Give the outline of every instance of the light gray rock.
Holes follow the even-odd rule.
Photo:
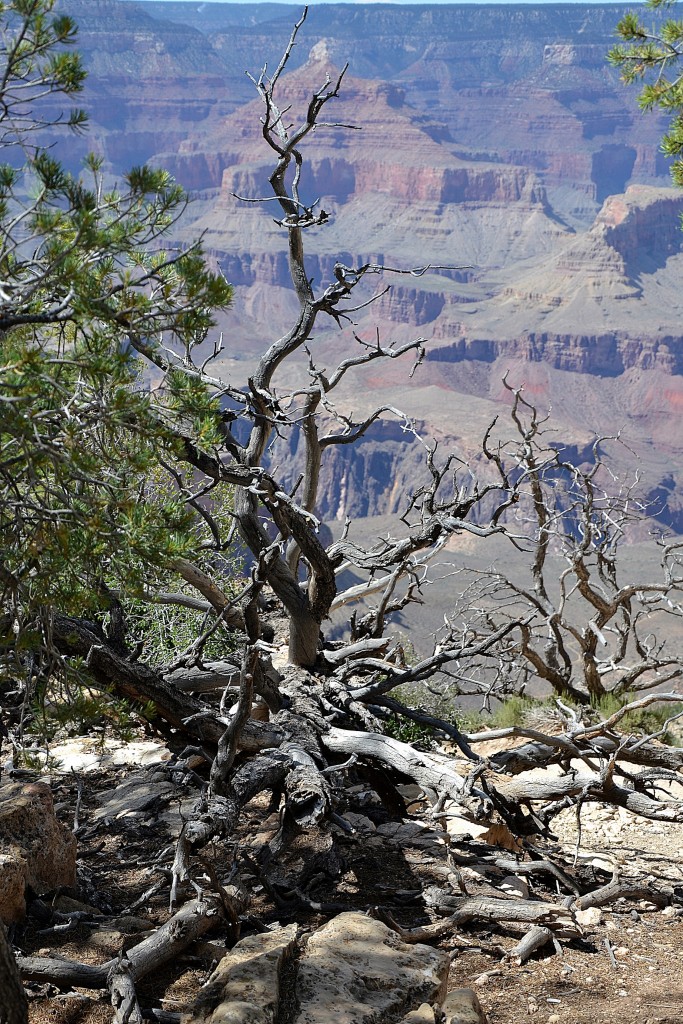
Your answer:
[[[435,1020],[435,1013],[431,1006],[427,1003],[423,1003],[416,1009],[403,1018],[400,1024],[434,1024]]]
[[[584,910],[577,910],[574,915],[578,924],[584,927],[594,927],[602,923],[603,916],[602,911],[596,907],[592,907]]]
[[[385,925],[360,913],[350,912],[338,916],[312,935],[299,964],[297,990],[300,1008],[296,1024],[362,1024],[384,1019],[385,1015],[398,1015],[425,1002],[438,1002],[444,997],[450,959],[446,953],[421,944],[406,945]]]
[[[21,920],[25,913],[24,891],[28,884],[38,896],[59,886],[76,887],[76,840],[69,830],[56,820],[51,789],[44,783],[11,783],[0,787],[0,919],[8,924]]]
[[[170,750],[157,741],[125,741],[109,737],[99,737],[95,739],[85,736],[71,738],[50,748],[51,759],[59,764],[58,773],[65,774],[71,771],[82,773],[90,773],[114,766],[122,766],[129,765],[138,767],[165,762],[171,757]]]
[[[275,1024],[280,1000],[280,976],[284,963],[291,954],[296,940],[297,926],[293,924],[284,928],[248,937],[239,941],[231,951],[223,958],[200,991],[197,1001],[190,1014],[183,1018],[183,1024]]]
[[[444,1015],[444,1024],[488,1024],[487,1018],[476,994],[472,989],[462,988],[450,991],[444,1000],[442,1008]]]

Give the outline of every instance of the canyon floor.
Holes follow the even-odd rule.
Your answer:
[[[503,958],[521,936],[519,929],[470,924],[446,935],[440,944],[451,956],[449,987],[472,986],[477,992],[491,1024],[518,1024],[529,1019],[550,1024],[593,1024],[607,1020],[623,1024],[675,1024],[683,1004],[679,955],[683,942],[683,824],[667,826],[636,819],[625,811],[595,805],[582,813],[582,835],[576,863],[585,876],[590,871],[601,885],[617,866],[623,878],[653,879],[674,891],[673,905],[658,911],[648,904],[620,901],[596,915],[580,940],[563,944],[561,955],[536,956],[522,965]],[[138,941],[141,933],[168,919],[168,887],[164,878],[173,855],[173,837],[191,798],[178,793],[149,802],[148,780],[166,754],[149,742],[135,748],[127,764],[117,764],[92,741],[76,740],[53,752],[64,758],[60,771],[49,774],[59,815],[71,828],[78,800],[80,888],[78,897],[99,919],[96,924],[82,924],[65,935],[44,933],[35,919],[30,917],[19,944],[24,952],[58,956],[97,964]],[[368,804],[368,785],[357,785],[358,805],[349,811],[356,832],[334,836],[342,855],[336,878],[324,873],[306,889],[308,899],[362,911],[382,905],[405,927],[423,924],[435,915],[420,901],[408,897],[442,881],[448,870],[443,834],[427,817],[427,804],[408,801],[400,819]],[[187,1013],[212,967],[226,951],[224,933],[217,931],[211,941],[192,946],[186,955],[147,978],[137,987],[141,1005],[177,1015]],[[52,986],[29,984],[31,1024],[104,1024],[112,1019],[108,997],[82,990],[61,993]],[[242,922],[243,935],[256,927],[285,925],[294,919],[304,932],[316,929],[332,915],[301,905],[296,914],[273,901],[273,892],[248,870],[242,875],[252,894],[249,912]],[[262,794],[247,807],[232,856],[253,855],[277,828],[277,818]],[[324,836],[314,832],[296,841],[283,858],[282,878],[311,864],[324,852]],[[557,817],[556,839],[544,843],[543,856],[576,851],[576,818],[573,810]],[[214,848],[206,853],[206,870],[224,878],[229,866],[225,849]],[[465,868],[462,875],[470,893],[501,892]],[[555,888],[533,881],[532,892],[535,897],[556,898]],[[462,838],[457,841],[457,850],[475,852],[486,845]],[[58,906],[75,908],[63,895],[55,899]],[[117,758],[126,761],[126,751],[119,747]]]

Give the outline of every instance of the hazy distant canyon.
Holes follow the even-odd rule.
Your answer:
[[[392,290],[359,316],[356,331],[364,337],[427,338],[427,358],[408,385],[409,362],[369,367],[343,398],[356,411],[383,402],[402,406],[426,435],[457,444],[466,457],[475,457],[479,438],[504,397],[501,381],[505,372],[544,408],[551,405],[559,436],[581,451],[595,433],[621,430],[641,462],[645,488],[659,500],[661,520],[683,532],[683,288],[683,194],[670,188],[667,166],[659,151],[663,119],[639,113],[634,92],[624,88],[605,60],[622,7],[585,5],[420,7],[357,4],[312,7],[283,85],[295,120],[311,91],[348,61],[351,66],[332,116],[362,130],[320,129],[307,145],[302,191],[330,214],[329,224],[308,234],[309,270],[318,285],[325,283],[337,258],[350,265],[366,259],[405,269],[432,263],[461,269],[388,279]],[[266,195],[271,162],[260,135],[260,106],[246,72],[275,65],[301,8],[276,4],[133,3],[126,0],[64,0],[63,7],[75,13],[90,77],[84,104],[92,115],[88,145],[101,152],[112,175],[147,159],[167,167],[196,198],[182,237],[204,232],[205,247],[235,285],[235,306],[222,325],[226,343],[224,370],[239,384],[253,355],[285,329],[295,307],[288,285],[284,232],[273,223],[273,207],[236,201]],[[320,513],[330,516],[381,514],[396,508],[416,477],[417,454],[397,424],[388,424],[326,467]],[[354,344],[352,334],[331,326],[314,340],[320,361],[328,367]]]

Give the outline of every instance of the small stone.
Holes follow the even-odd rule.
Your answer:
[[[434,1011],[428,1003],[423,1003],[416,1009],[403,1018],[400,1024],[434,1024],[435,1020],[435,1016]]]
[[[469,988],[462,988],[451,991],[447,994],[442,1007],[444,1018],[444,1024],[488,1024],[486,1016],[475,992]]]
[[[672,906],[666,906],[661,912],[663,917],[672,917],[676,916],[676,909]]]
[[[560,1020],[560,1016],[556,1013],[552,1013],[547,1019],[547,1024],[557,1024]]]
[[[602,923],[603,918],[602,911],[596,907],[592,907],[584,910],[577,910],[575,913],[576,922],[583,927],[594,927]]]
[[[484,986],[488,984],[490,980],[489,974],[485,972],[475,978],[473,984]]]
[[[620,997],[625,998],[629,996],[627,990],[623,989],[618,991],[619,998]]]
[[[616,947],[613,951],[616,956],[627,956],[630,952],[628,947],[620,946],[621,947]]]
[[[498,887],[499,889],[508,894],[523,899],[527,899],[529,895],[529,888],[526,881],[514,875],[509,875],[504,878]]]

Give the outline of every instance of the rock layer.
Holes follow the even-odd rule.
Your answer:
[[[308,271],[318,289],[330,281],[336,260],[350,266],[370,262],[405,269],[433,264],[450,268],[416,278],[388,275],[391,291],[355,318],[358,336],[388,342],[422,334],[429,342],[427,359],[406,389],[408,366],[372,367],[345,398],[345,412],[391,403],[405,408],[427,434],[471,457],[502,399],[501,376],[526,384],[543,409],[552,404],[555,428],[566,443],[584,445],[587,435],[620,431],[644,460],[645,491],[665,498],[661,521],[678,530],[683,506],[682,334],[680,195],[668,189],[667,167],[659,151],[662,119],[644,116],[604,60],[622,9],[613,5],[394,6],[325,4],[312,7],[281,83],[297,119],[311,91],[351,60],[339,99],[328,107],[332,120],[361,127],[360,131],[321,127],[307,143],[301,189],[306,204],[319,200],[330,221],[307,233]],[[264,148],[253,86],[244,74],[278,58],[300,11],[288,6],[64,0],[81,24],[82,47],[91,73],[84,101],[91,111],[93,145],[114,175],[149,158],[168,167],[198,197],[178,241],[204,231],[205,246],[235,287],[234,309],[220,324],[228,341],[223,369],[241,387],[256,352],[288,329],[297,310],[288,281],[285,233],[273,222],[274,206],[240,202],[267,194],[272,154]],[[392,512],[416,478],[418,459],[405,440],[380,427],[355,450],[327,455],[319,514],[334,517]],[[313,355],[327,368],[354,345],[352,333],[317,324]],[[275,386],[288,390],[294,375]],[[78,140],[68,159],[80,155]]]
[[[76,882],[76,839],[55,817],[51,789],[43,783],[24,784],[12,783],[0,787],[0,920],[8,924],[20,921],[26,912],[25,891],[29,886],[36,896],[60,886],[74,887]]]

